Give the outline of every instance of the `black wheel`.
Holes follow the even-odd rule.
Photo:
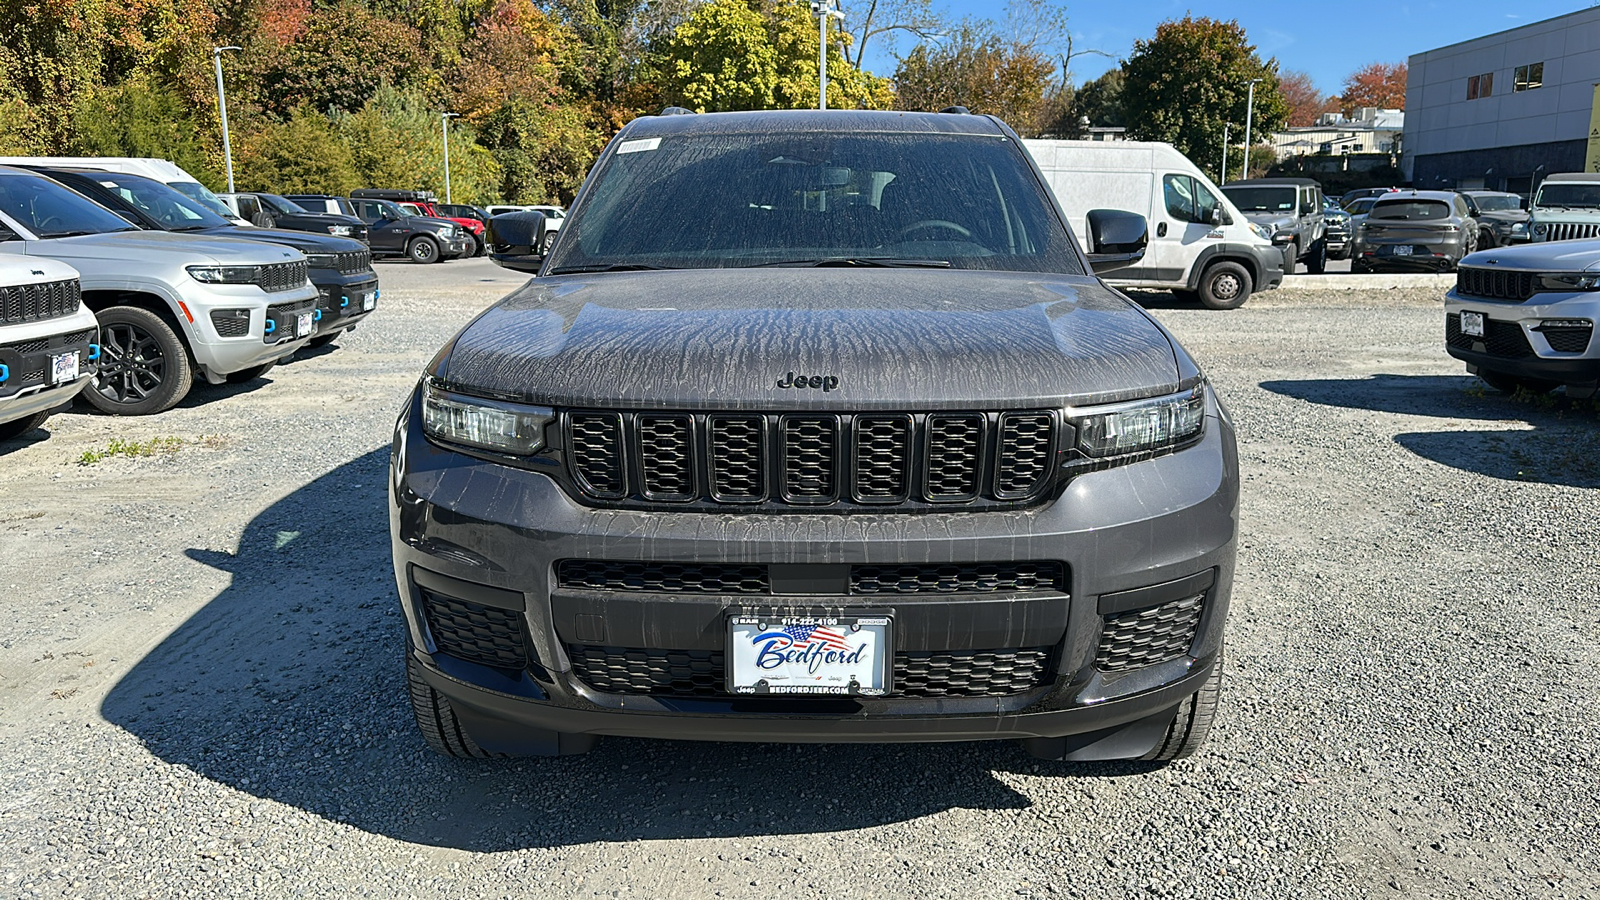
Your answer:
[[[1300,258],[1300,251],[1298,242],[1293,242],[1286,246],[1285,257],[1285,276],[1295,274],[1297,264]]]
[[[1200,285],[1199,299],[1205,307],[1216,310],[1228,310],[1237,308],[1245,302],[1252,290],[1252,281],[1249,273],[1241,264],[1225,261],[1213,264],[1203,274]]]
[[[1319,240],[1313,246],[1307,260],[1307,269],[1310,274],[1325,274],[1327,259],[1328,258],[1326,240]]]
[[[434,239],[427,237],[418,237],[411,240],[407,247],[407,253],[414,262],[426,264],[436,263],[441,260],[441,250],[438,244]]]
[[[1475,249],[1484,250],[1498,248],[1498,241],[1495,232],[1490,228],[1480,229],[1478,242]]]
[[[428,685],[420,674],[418,664],[412,655],[408,644],[406,656],[407,679],[411,703],[416,721],[426,743],[431,749],[443,755],[461,758],[494,758],[500,755],[483,750],[470,737],[462,726],[448,700]]]
[[[1356,274],[1366,274],[1372,271],[1371,265],[1367,263],[1358,260],[1352,263],[1352,272]]]
[[[343,333],[340,331],[316,336],[309,341],[307,345],[312,348],[318,348],[330,345]]]
[[[1214,720],[1219,701],[1224,659],[1219,655],[1210,675],[1200,690],[1183,701],[1162,742],[1142,759],[1149,761],[1169,761],[1187,758],[1195,754],[1204,743]]]
[[[172,327],[159,315],[137,307],[117,306],[96,313],[100,326],[102,356],[94,382],[83,393],[84,398],[99,411],[117,415],[147,415],[161,412],[177,404],[190,391],[193,375],[186,347]]]
[[[1200,302],[1200,293],[1197,291],[1173,289],[1171,292],[1175,299],[1180,302],[1189,303],[1195,303]]]
[[[485,256],[487,252],[485,240],[482,236],[473,235],[474,247],[472,253],[468,255],[473,258]]]
[[[15,439],[29,433],[42,426],[49,416],[50,412],[41,412],[10,422],[0,423],[0,441]]]
[[[276,366],[278,360],[254,366],[225,375],[225,380],[230,384],[244,384],[254,380],[264,375]]]
[[[1478,377],[1499,393],[1510,396],[1521,390],[1533,394],[1542,395],[1550,393],[1559,386],[1559,382],[1549,380],[1525,378],[1497,371],[1480,369]]]

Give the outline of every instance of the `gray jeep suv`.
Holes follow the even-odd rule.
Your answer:
[[[1324,274],[1329,253],[1324,216],[1324,203],[1319,182],[1310,179],[1285,177],[1242,180],[1225,184],[1221,189],[1250,222],[1265,229],[1272,241],[1285,249],[1284,274],[1293,274],[1297,262],[1304,262],[1310,274]]]
[[[997,119],[961,114],[789,111],[641,117],[625,127],[598,160],[537,277],[466,326],[436,355],[397,421],[390,487],[393,559],[407,630],[408,689],[423,736],[436,751],[462,756],[583,752],[601,735],[711,740],[823,742],[1018,739],[1044,759],[1171,759],[1192,754],[1203,740],[1217,702],[1238,522],[1238,472],[1231,420],[1197,364],[1153,317],[1095,276],[1143,254],[1145,220],[1127,212],[1089,211],[1090,252],[1085,255],[1018,137]],[[502,264],[537,261],[543,215],[531,211],[493,218],[490,242]]]

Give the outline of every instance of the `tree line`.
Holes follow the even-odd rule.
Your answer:
[[[674,105],[709,111],[817,106],[819,37],[816,17],[805,0],[123,0],[0,0],[0,154],[150,156],[171,159],[215,188],[224,185],[221,132],[212,64],[213,47],[238,46],[223,53],[236,183],[241,190],[345,193],[360,185],[444,190],[441,113],[450,111],[450,183],[458,201],[567,203],[605,142],[630,119]],[[926,0],[857,0],[828,43],[829,107],[926,110],[955,105],[1000,116],[1025,136],[1078,137],[1091,126],[1126,126],[1131,137],[1172,142],[1199,163],[1221,146],[1222,122],[1243,122],[1248,81],[1257,79],[1253,120],[1259,135],[1340,103],[1347,106],[1403,104],[1404,68],[1357,72],[1337,101],[1318,95],[1308,79],[1261,58],[1238,23],[1189,16],[1164,23],[1118,66],[1080,87],[1072,73],[1074,61],[1101,51],[1074,47],[1060,0],[1010,0],[996,19],[949,20]],[[891,78],[874,75],[862,66],[869,45],[899,60]]]

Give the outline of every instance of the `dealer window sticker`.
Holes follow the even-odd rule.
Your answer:
[[[651,138],[626,141],[619,145],[617,153],[622,154],[651,151],[658,149],[660,142],[660,138]]]

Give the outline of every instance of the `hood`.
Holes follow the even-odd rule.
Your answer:
[[[1500,211],[1481,211],[1476,218],[1482,221],[1515,223],[1528,221],[1530,214],[1527,210],[1504,210]]]
[[[1292,217],[1273,212],[1261,211],[1263,212],[1248,212],[1243,214],[1251,222],[1273,230],[1283,227],[1292,226],[1296,219]]]
[[[438,226],[443,226],[449,228],[460,228],[465,232],[465,228],[448,219],[425,216],[414,216],[408,217],[410,222]]]
[[[293,213],[290,217],[296,219],[307,219],[318,222],[323,222],[328,224],[355,225],[365,226],[365,222],[358,218],[342,214],[307,210],[303,212]],[[275,219],[278,214],[274,213]]]
[[[1549,273],[1600,272],[1600,240],[1572,240],[1568,241],[1539,242],[1482,250],[1469,255],[1461,260],[1460,265],[1493,270],[1534,271]]]
[[[251,241],[193,234],[135,230],[28,242],[28,254],[69,261],[79,259],[97,262],[122,261],[139,264],[175,263],[188,265],[197,264],[255,265],[285,262],[303,258],[302,254],[292,248]]]
[[[1128,399],[1176,391],[1200,373],[1148,314],[1094,278],[954,270],[761,268],[622,273],[538,278],[485,312],[445,347],[430,368],[431,374],[458,389],[561,407],[747,410],[1025,408]],[[781,384],[813,376],[832,389],[798,389]]]
[[[18,286],[70,280],[79,278],[79,272],[68,264],[51,259],[20,256],[0,253],[0,287]]]
[[[367,245],[353,239],[285,229],[229,226],[221,226],[198,232],[209,236],[286,245],[307,254],[348,252],[368,249]]]

